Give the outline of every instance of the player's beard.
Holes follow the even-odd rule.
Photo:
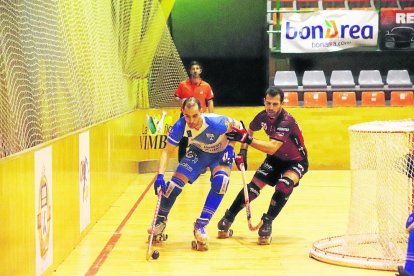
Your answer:
[[[276,111],[270,110],[266,110],[266,112],[269,118],[273,119],[277,117],[280,113],[280,109]]]
[[[193,129],[197,129],[197,130],[201,127],[202,123],[201,121],[196,121],[198,122],[188,123],[187,123],[189,128]]]
[[[276,117],[277,113],[278,112],[272,111],[270,111],[266,110],[266,112],[269,118],[274,119]]]

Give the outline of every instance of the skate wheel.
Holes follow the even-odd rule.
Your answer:
[[[220,239],[224,239],[228,238],[228,236],[227,232],[219,230],[218,233],[218,238]]]
[[[168,238],[168,234],[163,235],[165,236],[165,240],[164,238],[165,242]]]
[[[191,245],[193,250],[197,250],[197,242],[196,241],[192,241]]]
[[[233,236],[233,230],[231,229],[227,230],[229,231],[225,231],[219,230],[218,233],[218,238],[221,239],[225,239],[230,237]]]
[[[269,245],[272,239],[272,237],[259,237],[258,242],[259,245]]]
[[[208,245],[206,244],[200,244],[198,250],[201,251],[207,251],[208,249]]]

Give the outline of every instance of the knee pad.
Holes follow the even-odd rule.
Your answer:
[[[228,175],[226,172],[222,171],[218,171],[212,178],[211,183],[211,188],[215,193],[224,195],[227,190],[228,185],[230,180]]]
[[[285,197],[289,197],[292,192],[294,187],[294,181],[289,178],[285,176],[281,178],[280,178],[276,184],[276,188],[278,192],[279,191],[284,194]]]
[[[178,196],[182,191],[182,188],[185,184],[182,180],[174,176],[173,176],[170,181],[167,182],[167,187],[164,197],[168,198],[172,195],[174,198]]]

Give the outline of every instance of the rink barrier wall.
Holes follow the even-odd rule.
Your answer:
[[[67,256],[138,174],[143,164],[150,164],[151,169],[145,172],[153,172],[165,143],[169,125],[179,117],[179,110],[175,108],[161,109],[144,109],[123,115],[106,122],[101,123],[8,157],[0,159],[0,216],[2,223],[0,241],[3,247],[0,253],[0,275],[36,275],[36,240],[35,188],[38,181],[35,177],[35,152],[47,147],[52,147],[52,188],[53,254],[52,263],[44,274],[50,274]],[[297,120],[303,131],[306,145],[308,150],[311,170],[349,169],[349,150],[348,127],[354,124],[368,121],[409,119],[414,117],[414,107],[345,107],[343,108],[286,108]],[[80,233],[79,180],[80,175],[79,152],[79,134],[89,130],[90,149],[90,224]],[[263,107],[216,107],[215,112],[241,120],[248,125],[255,114],[261,111]],[[158,119],[162,117],[162,111],[166,112],[165,120],[168,124],[163,126],[160,134],[151,135],[147,122],[148,116]],[[248,151],[248,170],[255,170],[264,159],[264,154],[252,148]],[[261,131],[254,137],[266,139],[266,135]],[[235,148],[237,154],[239,145]]]

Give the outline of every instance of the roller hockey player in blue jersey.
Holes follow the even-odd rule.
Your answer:
[[[408,234],[408,240],[407,253],[406,257],[405,266],[399,266],[397,276],[414,276],[414,219],[414,212],[408,216],[406,223],[406,231]],[[406,168],[404,172],[413,183],[414,179],[414,154],[410,153],[405,156]]]
[[[414,224],[414,213],[411,213],[406,222],[406,230],[409,236],[408,237],[408,241],[407,254],[405,263],[405,267],[401,266],[398,267],[398,271],[397,276],[414,276],[414,230],[413,232]]]
[[[229,143],[225,134],[232,131],[232,127],[240,127],[240,123],[228,117],[210,113],[202,113],[199,100],[191,96],[185,100],[182,106],[182,111],[183,115],[172,127],[167,140],[167,144],[161,155],[158,174],[154,183],[155,192],[162,188],[163,194],[157,219],[154,240],[160,239],[163,235],[169,213],[176,199],[182,191],[183,187],[187,182],[191,184],[198,178],[205,168],[209,167],[211,172],[211,188],[205,201],[204,206],[199,218],[197,218],[194,224],[194,234],[195,240],[192,244],[193,249],[202,251],[208,249],[207,244],[208,236],[205,228],[220,204],[229,184],[229,178],[234,157],[233,145]],[[169,181],[165,182],[164,177],[169,157],[174,151],[183,136],[189,138],[189,146],[185,155],[180,162],[173,175]]]

